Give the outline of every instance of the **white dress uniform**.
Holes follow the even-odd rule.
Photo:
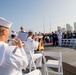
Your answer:
[[[37,50],[38,46],[38,45],[37,41],[35,41],[30,37],[28,37],[26,41],[24,43],[24,49],[28,57],[28,61],[29,59],[29,55],[28,54],[30,51],[33,57],[33,59],[35,59],[36,60],[37,58],[36,65],[36,67],[42,67],[42,54],[40,53],[36,53],[35,55],[34,50]]]
[[[61,42],[62,38],[62,32],[58,32],[58,43],[60,47],[62,42],[62,40]]]
[[[22,75],[22,69],[25,69],[27,67],[28,63],[27,56],[24,50],[24,49],[21,48],[20,50],[19,48],[15,51],[16,46],[9,46],[5,43],[4,42],[0,42],[0,75]]]
[[[28,35],[27,32],[20,32],[22,31],[19,32],[17,37],[20,38],[21,41],[25,41],[26,40]]]
[[[40,70],[35,70],[31,72],[27,74],[24,75],[42,75]]]
[[[9,45],[13,45],[16,46],[15,41],[17,41],[13,38],[11,38],[8,43]],[[17,33],[15,32],[13,33],[10,34],[16,36],[17,36]]]
[[[0,42],[0,75],[22,75],[22,69],[25,69],[27,67],[28,63],[27,56],[23,48],[19,49],[19,47],[15,52],[16,46],[7,46],[9,45],[3,42]]]
[[[2,41],[0,41],[0,75],[22,75],[22,69],[25,69],[27,67],[28,63],[27,56],[23,48],[18,48],[15,46],[7,46],[9,45],[5,43],[4,40]],[[12,23],[3,18],[0,18],[0,28],[1,26],[9,29],[11,27]],[[1,36],[0,35],[0,37],[1,37]],[[0,38],[0,40],[1,40],[1,39]]]

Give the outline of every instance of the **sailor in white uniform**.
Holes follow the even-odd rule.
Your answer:
[[[22,69],[25,69],[27,67],[28,63],[27,56],[22,46],[22,41],[21,43],[20,39],[16,38],[18,47],[14,46],[9,46],[9,45],[5,43],[8,39],[9,29],[11,27],[12,23],[8,21],[3,18],[0,18],[0,75],[22,75]]]
[[[16,32],[12,32],[11,34],[11,38],[8,43],[10,45],[16,46],[16,42],[15,38],[17,38],[17,33]]]
[[[59,29],[58,31],[58,35],[57,33],[58,37],[58,43],[60,47],[62,42],[62,40],[61,42],[62,38],[62,33]]]
[[[38,45],[39,45],[38,41],[33,40],[36,39],[35,37],[33,37],[33,32],[34,31],[29,31],[28,33],[28,37],[26,41],[24,43],[25,46],[24,47],[25,53],[26,51],[27,55],[30,51],[34,60],[35,59],[36,60],[37,59],[36,63],[36,67],[42,67],[42,54],[40,53],[33,53],[35,52],[33,51],[38,49]],[[29,55],[28,54],[28,59],[29,59]],[[32,36],[33,38],[32,40]]]
[[[27,38],[28,35],[27,32],[25,32],[23,27],[19,28],[22,30],[19,32],[17,37],[20,38],[20,39],[23,43]]]

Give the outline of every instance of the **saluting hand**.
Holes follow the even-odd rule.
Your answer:
[[[22,42],[19,38],[15,37],[17,38],[15,38],[17,46],[20,48],[22,48],[23,47]]]

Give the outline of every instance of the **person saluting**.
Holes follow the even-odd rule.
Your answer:
[[[15,38],[17,46],[10,46],[6,43],[4,43],[8,40],[9,30],[12,24],[12,23],[3,18],[0,18],[0,75],[22,75],[22,69],[25,69],[27,67],[28,63],[27,56],[23,48],[21,40],[19,38]]]

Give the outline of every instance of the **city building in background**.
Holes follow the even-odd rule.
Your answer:
[[[69,25],[71,24],[66,24],[66,31],[73,31],[73,30],[72,26]]]
[[[67,30],[64,28],[62,28],[61,31],[64,32]]]
[[[74,22],[74,31],[76,31],[76,22]]]

